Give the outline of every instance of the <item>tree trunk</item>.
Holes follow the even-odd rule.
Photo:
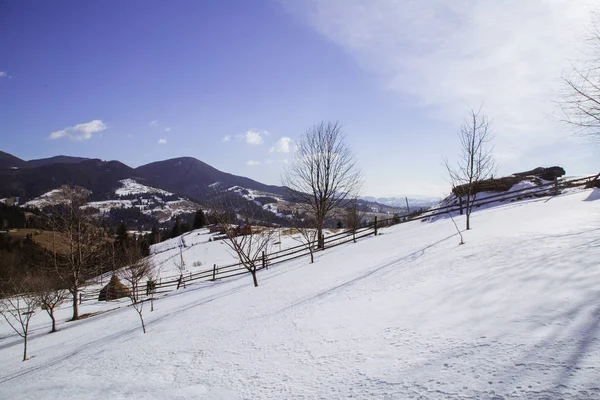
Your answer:
[[[466,230],[469,230],[470,228],[470,217],[472,206],[471,195],[470,192],[467,196],[466,203],[465,211],[466,221]],[[469,193],[471,190],[472,189],[469,189]]]
[[[310,260],[311,264],[314,263],[314,257],[313,253],[312,246],[309,246],[310,257],[311,261]]]
[[[321,226],[317,229],[318,241],[317,247],[320,249],[324,249],[324,245],[323,230],[322,226]]]
[[[138,311],[139,316],[141,321],[143,332],[145,335],[146,333],[145,325],[144,321],[143,316],[141,311]]]
[[[73,310],[73,314],[72,321],[78,320],[79,318],[79,313],[78,304],[79,298],[78,300],[79,290],[78,286],[75,286],[72,291],[73,299],[73,306],[72,304]]]
[[[56,322],[54,314],[54,308],[50,308],[49,314],[51,318],[52,322],[52,328],[51,333],[57,332],[56,331]]]
[[[254,287],[258,287],[258,283],[256,273],[256,269],[254,268],[253,267],[250,271],[253,279]]]
[[[28,340],[28,336],[26,333],[24,336],[24,345],[23,360],[21,361],[26,361],[27,359],[27,350]]]

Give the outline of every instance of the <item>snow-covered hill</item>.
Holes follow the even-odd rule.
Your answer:
[[[279,217],[284,217],[284,214],[281,212],[285,207],[286,202],[282,198],[276,194],[249,189],[239,186],[235,186],[228,189],[228,190],[237,194],[249,201],[254,202],[257,206],[261,207],[265,210],[271,212]]]
[[[157,301],[153,313],[146,311],[148,333],[143,336],[136,313],[123,302],[82,305],[82,312],[120,308],[79,322],[67,322],[69,307],[59,310],[59,333],[48,335],[49,318],[41,312],[33,318],[29,349],[32,359],[21,363],[21,342],[2,321],[0,325],[0,398],[155,399],[313,399],[317,398],[398,399],[600,399],[600,277],[599,260],[600,189],[573,192],[556,197],[522,201],[473,212],[473,230],[464,233],[466,244],[459,247],[453,221],[412,222],[381,230],[381,235],[318,253],[314,265],[304,258],[259,272],[259,288],[252,287],[250,276],[189,286]],[[195,257],[210,265],[213,261],[213,251],[207,246]]]
[[[107,214],[113,209],[122,209],[137,208],[144,214],[155,217],[158,222],[163,223],[169,221],[179,215],[193,213],[199,208],[198,204],[181,197],[177,196],[173,193],[160,189],[141,184],[132,179],[119,180],[120,187],[115,190],[113,198],[109,200],[88,202],[87,207],[98,209],[101,214]],[[58,204],[64,201],[61,195],[62,191],[58,188],[47,193],[24,204],[24,206],[36,207],[40,209],[50,205]]]

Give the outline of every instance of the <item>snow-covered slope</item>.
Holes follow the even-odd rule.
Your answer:
[[[285,204],[285,201],[280,197],[275,194],[249,189],[239,186],[235,186],[226,190],[233,192],[263,208],[264,210],[269,211],[276,215],[280,217],[284,217],[284,213],[280,212],[280,208]],[[263,204],[259,199],[268,199],[275,202],[267,203]]]
[[[155,216],[159,223],[166,222],[181,214],[190,213],[195,212],[198,208],[197,204],[167,191],[141,184],[132,179],[126,179],[119,181],[120,187],[116,189],[113,198],[109,200],[89,202],[85,207],[91,207],[97,209],[103,214],[109,213],[113,209],[131,208],[136,206],[143,214]],[[24,206],[36,207],[40,209],[50,205],[58,204],[65,201],[61,195],[61,189],[57,188],[43,195],[24,204]]]
[[[33,358],[21,363],[21,342],[2,321],[0,325],[0,398],[221,399],[344,399],[600,399],[600,259],[600,190],[587,190],[556,197],[522,201],[472,213],[473,230],[464,233],[466,244],[459,247],[453,223],[448,218],[429,223],[411,222],[382,230],[382,235],[320,252],[313,265],[303,258],[259,273],[259,288],[254,288],[248,276],[190,286],[156,302],[154,313],[146,312],[149,333],[142,335],[136,313],[125,302],[83,306],[83,313],[122,306],[116,310],[78,322],[64,322],[70,313],[67,306],[59,311],[59,333],[47,334],[49,319],[41,313],[34,316],[29,351]],[[211,253],[204,256],[209,264]]]
[[[121,187],[114,192],[118,196],[123,196],[145,194],[158,194],[166,196],[172,196],[173,193],[160,189],[152,187],[147,186],[139,183],[132,179],[126,179],[120,181]]]

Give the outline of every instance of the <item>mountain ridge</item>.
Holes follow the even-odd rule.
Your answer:
[[[67,156],[62,155],[26,161],[8,153],[0,151],[0,197],[20,197],[26,200],[37,197],[64,184],[74,184],[85,187],[92,191],[94,200],[103,200],[119,186],[119,181],[123,179],[132,179],[194,199],[202,199],[210,195],[216,188],[225,189],[238,186],[284,196],[288,191],[281,186],[269,185],[244,177],[221,171],[198,159],[191,157],[181,157],[157,161],[133,168],[117,160],[107,161],[97,159]]]

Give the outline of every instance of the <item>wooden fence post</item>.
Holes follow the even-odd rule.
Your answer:
[[[178,280],[177,289],[175,290],[179,290],[180,287],[182,282],[183,274],[181,274]]]
[[[459,203],[460,211],[460,215],[463,215],[463,205],[462,196],[459,196]]]
[[[79,304],[81,305],[83,300],[83,296],[82,293],[79,293]]]
[[[262,265],[263,269],[268,269],[268,268],[266,264],[265,251],[262,251]]]
[[[214,264],[213,269],[213,274],[212,281],[215,281],[216,279],[216,264]]]
[[[378,220],[377,216],[375,216],[374,221],[374,235],[377,236],[378,232]]]

